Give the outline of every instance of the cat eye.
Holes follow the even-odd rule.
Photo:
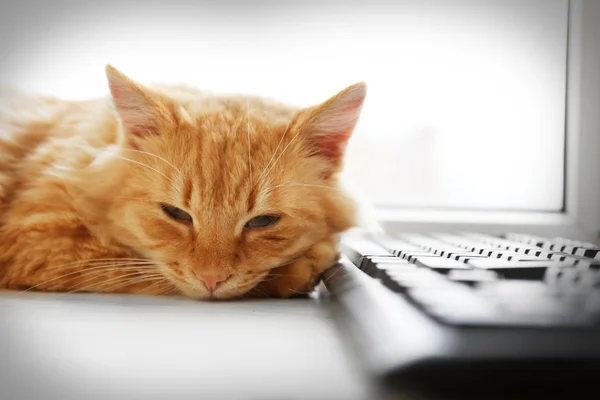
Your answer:
[[[278,222],[281,216],[273,215],[263,215],[252,218],[244,225],[244,230],[255,228],[265,228],[273,225]]]
[[[165,204],[160,204],[161,207],[164,213],[173,219],[178,221],[192,223],[193,219],[190,214],[176,207]]]

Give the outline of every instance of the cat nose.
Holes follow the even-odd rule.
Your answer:
[[[198,278],[202,281],[207,289],[211,292],[215,291],[219,284],[220,284],[229,278],[231,274],[226,275],[224,274],[219,275],[203,274],[197,274]]]

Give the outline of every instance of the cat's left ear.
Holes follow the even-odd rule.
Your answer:
[[[358,121],[366,95],[366,84],[362,82],[348,87],[321,104],[308,110],[309,115],[304,126],[304,130],[310,145],[312,154],[324,157],[334,165],[338,165],[343,157],[347,144]]]
[[[158,134],[166,126],[175,122],[174,113],[173,111],[174,107],[170,100],[135,82],[126,76],[111,65],[107,65],[106,69],[106,73],[110,89],[115,107],[122,121],[125,130],[132,135],[132,139],[144,138],[149,136]]]

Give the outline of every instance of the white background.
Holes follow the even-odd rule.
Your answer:
[[[4,26],[0,50],[0,84],[17,85],[26,89],[79,98],[108,95],[103,68],[109,62],[140,82],[184,82],[209,90],[261,94],[303,106],[319,102],[356,81],[367,81],[369,97],[348,153],[346,171],[357,187],[378,206],[556,211],[563,208],[564,135],[567,40],[567,0],[444,0],[276,2],[272,1],[225,1],[126,2],[57,1],[48,10],[33,17],[30,10],[43,2],[24,1],[6,7],[0,19]]]

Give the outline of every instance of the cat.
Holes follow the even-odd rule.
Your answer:
[[[323,273],[338,261],[340,235],[358,225],[359,205],[340,180],[346,146],[356,126],[366,95],[366,83],[353,84],[318,105],[301,108],[257,96],[207,93],[187,86],[147,85],[134,81],[109,64],[105,69],[111,98],[71,102],[47,96],[5,94],[0,112],[0,288],[25,291],[129,293],[155,295],[181,295],[198,300],[249,297],[294,297],[311,292]]]

